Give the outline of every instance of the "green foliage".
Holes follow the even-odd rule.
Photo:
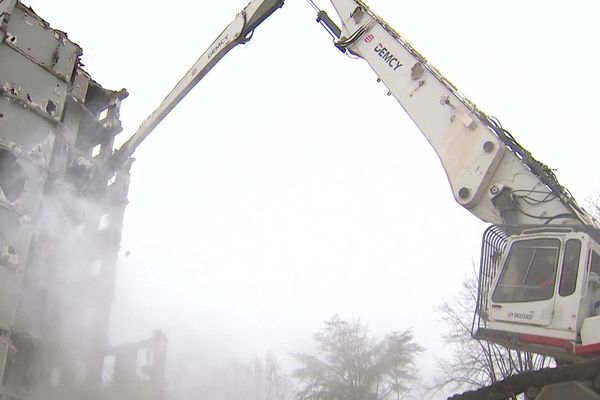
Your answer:
[[[415,343],[412,332],[408,330],[401,332],[392,332],[379,341],[369,337],[367,326],[358,321],[345,321],[335,316],[324,322],[323,328],[313,336],[318,351],[317,355],[303,354],[296,354],[295,358],[302,366],[293,373],[302,385],[298,395],[300,400],[374,400],[397,399],[409,391],[411,386],[417,379],[414,362],[416,357],[423,349]]]

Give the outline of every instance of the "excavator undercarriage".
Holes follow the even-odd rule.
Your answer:
[[[497,400],[510,399],[522,394],[529,400],[600,400],[600,359],[595,359],[590,361],[527,372],[516,375],[482,388],[449,397],[449,400]]]

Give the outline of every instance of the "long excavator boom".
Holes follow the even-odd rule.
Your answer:
[[[364,59],[416,124],[438,154],[446,173],[456,201],[483,221],[496,224],[515,225],[558,223],[579,224],[596,226],[595,220],[581,208],[566,189],[560,185],[550,169],[536,160],[494,119],[482,112],[416,50],[381,18],[371,11],[365,3],[359,0],[331,0],[342,22],[340,38],[336,45],[340,49]]]
[[[113,165],[116,169],[125,162],[156,127],[201,79],[202,80],[208,73],[228,52],[238,45],[245,43],[249,40],[255,28],[279,8],[283,6],[285,0],[252,0],[236,17],[199,58],[196,62],[166,97],[155,111],[143,121],[136,132],[115,153],[113,157]]]

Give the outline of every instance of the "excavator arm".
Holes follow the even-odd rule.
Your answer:
[[[494,119],[482,112],[416,50],[381,18],[374,13],[361,0],[331,0],[342,22],[340,37],[336,44],[339,49],[367,61],[388,90],[388,94],[394,96],[427,139],[436,152],[445,170],[455,199],[458,203],[485,222],[514,226],[553,223],[581,224],[595,226],[596,221],[579,206],[568,191],[560,185],[550,169],[536,160]],[[326,22],[330,31],[335,30]]]
[[[198,82],[203,79],[214,66],[232,49],[238,45],[249,41],[254,29],[279,8],[283,6],[285,0],[253,0],[245,7],[208,48],[166,97],[155,111],[145,119],[134,134],[113,155],[113,166],[116,170],[129,158],[154,129],[177,105]]]

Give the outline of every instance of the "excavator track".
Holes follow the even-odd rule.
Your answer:
[[[594,360],[551,368],[547,368],[534,371],[531,371],[508,377],[489,386],[449,397],[448,400],[501,400],[513,397],[519,394],[525,393],[529,390],[540,390],[545,386],[553,384],[570,382],[591,383],[594,387],[599,383],[600,373],[600,359],[594,359]]]

